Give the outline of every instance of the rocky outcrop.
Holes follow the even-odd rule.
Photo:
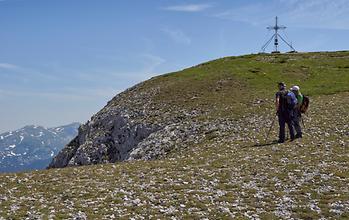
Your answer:
[[[148,89],[142,89],[142,83],[114,97],[101,111],[96,114],[86,123],[79,128],[78,136],[71,141],[52,161],[48,168],[60,168],[68,166],[74,166],[105,163],[136,159],[153,159],[165,154],[171,149],[173,149],[178,141],[183,142],[186,137],[181,129],[176,130],[174,134],[173,128],[183,122],[183,117],[195,115],[195,112],[190,114],[186,114],[179,109],[177,114],[162,114],[160,107],[156,106],[152,101],[158,92],[157,88],[152,87]],[[182,135],[176,134],[182,131]],[[156,117],[161,114],[163,117]],[[184,116],[178,117],[178,114]]]
[[[127,114],[123,114],[122,112],[109,107],[106,111],[93,117],[89,122],[79,128],[79,135],[67,145],[53,160],[49,166],[50,168],[54,168],[79,165],[83,165],[103,163],[113,162],[125,160],[129,158],[130,154],[137,146],[141,142],[152,133],[160,128],[159,126],[151,124],[133,122]]]

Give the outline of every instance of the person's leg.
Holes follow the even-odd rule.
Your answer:
[[[294,137],[298,138],[301,138],[302,136],[302,132],[300,124],[301,116],[299,112],[297,112],[294,118],[294,122],[293,120],[295,131],[296,129],[296,136]]]
[[[278,116],[279,126],[279,138],[278,142],[281,143],[283,143],[285,140],[285,118],[281,115],[283,114],[279,114]]]
[[[293,120],[290,120],[286,122],[288,126],[290,134],[290,139],[291,141],[295,139],[294,130]]]

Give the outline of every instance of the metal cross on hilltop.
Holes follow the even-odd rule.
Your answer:
[[[279,42],[279,38],[289,46],[291,50],[290,52],[296,52],[292,45],[285,40],[279,33],[279,32],[277,31],[286,29],[286,26],[282,26],[278,25],[278,18],[276,15],[275,20],[275,26],[268,26],[267,29],[270,30],[274,30],[274,33],[270,39],[265,43],[261,49],[262,52],[265,52],[265,50],[272,40],[274,39],[274,44],[275,50],[271,52],[273,53],[280,53],[279,49],[278,51]]]

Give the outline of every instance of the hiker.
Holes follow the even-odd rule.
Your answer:
[[[294,111],[294,115],[292,119],[294,127],[296,131],[295,139],[296,138],[302,138],[302,130],[300,125],[301,115],[300,107],[303,102],[303,95],[301,94],[299,86],[296,85],[292,87],[291,90],[295,95],[297,99],[297,103],[296,107]]]
[[[278,117],[279,127],[279,136],[278,143],[283,143],[285,140],[285,124],[287,124],[289,129],[291,142],[292,141],[293,141],[295,137],[294,132],[293,123],[292,119],[294,115],[294,108],[297,104],[297,100],[294,93],[286,90],[286,84],[282,82],[281,81],[278,85],[279,91],[276,93],[275,98],[275,103],[276,113]]]

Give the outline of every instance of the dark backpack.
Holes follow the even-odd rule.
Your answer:
[[[300,106],[300,112],[302,113],[306,113],[309,106],[310,100],[308,96],[303,95],[303,100]]]
[[[280,91],[279,94],[279,111],[284,112],[288,109],[288,102],[287,97],[288,91],[286,90],[282,90],[284,91]]]
[[[296,106],[297,100],[295,96],[292,92],[285,90],[279,92],[279,102],[280,108],[279,106],[281,112],[287,112],[289,113],[294,110]],[[292,95],[290,94],[288,93],[292,93]]]

